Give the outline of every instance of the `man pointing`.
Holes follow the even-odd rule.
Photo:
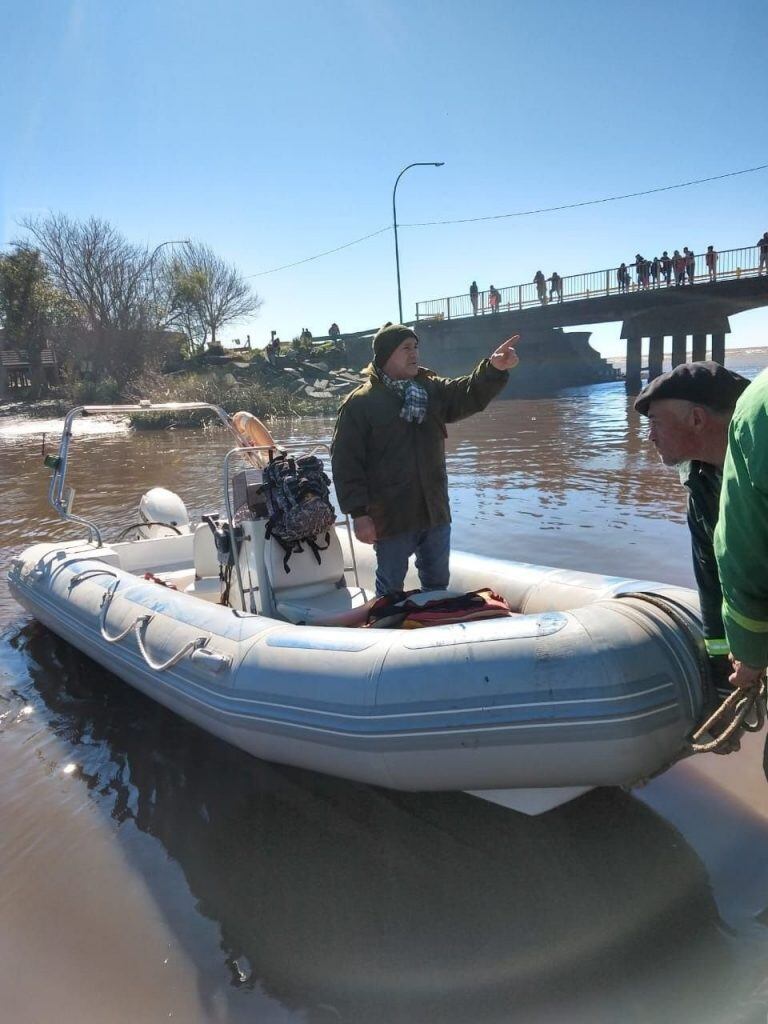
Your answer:
[[[415,554],[420,583],[424,590],[447,589],[449,578],[450,514],[445,456],[446,425],[483,410],[506,384],[509,372],[519,361],[513,345],[518,335],[502,343],[488,359],[482,360],[470,375],[452,379],[442,378],[418,363],[418,336],[406,325],[386,323],[373,338],[373,360],[366,371],[369,380],[349,395],[339,410],[332,446],[332,469],[340,509],[352,516],[355,535],[360,542],[374,545],[377,559],[376,595],[402,591],[410,555]]]

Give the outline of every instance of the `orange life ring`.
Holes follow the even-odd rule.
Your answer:
[[[268,448],[277,448],[276,443],[270,432],[258,418],[246,411],[239,411],[231,417],[232,428],[240,440],[243,447]],[[268,453],[264,452],[254,453],[264,466],[268,461]]]

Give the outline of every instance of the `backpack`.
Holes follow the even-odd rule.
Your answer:
[[[275,456],[270,451],[270,460],[262,473],[264,494],[269,518],[266,529],[266,538],[274,537],[285,550],[284,566],[286,573],[291,572],[288,563],[292,553],[302,551],[302,543],[306,543],[312,550],[319,565],[321,561],[320,551],[325,550],[330,542],[330,530],[336,518],[329,494],[329,479],[325,473],[320,459],[313,455],[293,457],[284,453]],[[326,533],[324,546],[318,545],[317,536]]]

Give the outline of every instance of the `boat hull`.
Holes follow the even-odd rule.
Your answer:
[[[122,567],[126,560],[117,549],[79,542],[32,547],[15,559],[8,578],[13,595],[39,622],[131,685],[211,733],[257,757],[401,790],[583,789],[603,785],[628,785],[659,770],[677,757],[702,711],[697,597],[690,590],[453,554],[452,583],[457,590],[490,585],[523,612],[513,617],[406,631],[301,626],[212,604],[145,580]]]

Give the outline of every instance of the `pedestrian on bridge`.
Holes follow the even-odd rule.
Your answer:
[[[658,288],[659,284],[660,270],[660,261],[658,257],[654,257],[650,264],[650,276],[653,288]]]
[[[549,297],[552,301],[553,296],[557,295],[559,303],[563,301],[563,293],[562,278],[557,272],[553,272],[549,280],[550,284],[550,292]]]
[[[759,252],[759,275],[761,275],[764,267],[768,274],[768,231],[766,231],[760,240],[759,238],[757,245]]]
[[[638,288],[647,289],[649,284],[649,264],[639,252],[635,259],[635,264]]]
[[[665,250],[662,255],[660,262],[662,273],[666,282],[667,287],[671,286],[672,270],[673,268],[672,261],[669,256],[667,251]]]
[[[489,305],[492,313],[498,313],[499,309],[501,296],[499,291],[495,287],[494,285],[490,285],[489,294]]]
[[[547,293],[546,280],[541,270],[537,270],[532,282],[536,285],[538,298],[542,305],[547,304]]]
[[[718,253],[714,249],[712,245],[709,245],[705,256],[706,265],[710,282],[717,280],[717,271]]]
[[[695,254],[688,247],[684,247],[684,251],[686,262],[686,271],[689,285],[693,285],[695,280]]]
[[[628,269],[625,263],[622,263],[617,271],[617,280],[620,293],[627,293],[629,289],[630,277]]]
[[[673,263],[675,275],[675,287],[683,286],[685,283],[686,261],[686,257],[681,255],[679,251],[675,249],[673,256]]]
[[[478,297],[479,293],[477,284],[474,279],[469,289],[469,293],[473,314],[476,316],[478,312]]]

